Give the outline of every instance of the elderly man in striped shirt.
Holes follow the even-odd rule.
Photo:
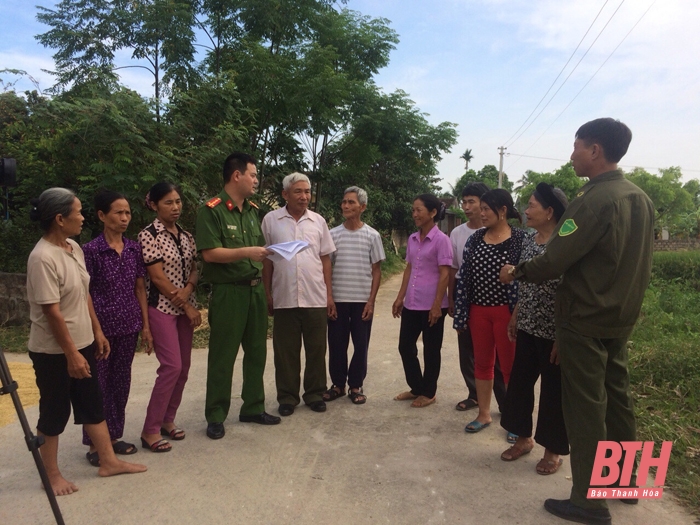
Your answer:
[[[375,229],[362,222],[361,215],[367,208],[367,191],[353,185],[345,190],[341,206],[344,223],[334,228],[330,232],[337,250],[331,257],[333,265],[332,276],[332,287],[336,308],[336,315],[328,319],[329,371],[333,385],[323,395],[324,400],[331,401],[346,395],[346,382],[349,396],[353,404],[364,404],[367,399],[363,392],[363,383],[366,376],[368,351],[375,300],[381,281],[381,262],[385,257],[381,237]],[[353,356],[348,367],[348,349],[350,336],[354,347]]]

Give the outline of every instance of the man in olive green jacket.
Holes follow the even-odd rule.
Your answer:
[[[562,405],[571,448],[572,488],[570,500],[545,500],[545,509],[566,520],[604,524],[612,522],[604,499],[587,499],[598,441],[636,441],[636,426],[629,386],[627,341],[640,312],[643,298],[650,279],[653,244],[654,208],[648,196],[617,170],[617,163],[627,151],[632,133],[624,123],[607,118],[586,122],[577,132],[571,159],[576,175],[589,179],[566,210],[548,244],[546,253],[514,267],[506,264],[501,271],[501,280],[506,283],[516,279],[537,283],[563,276],[556,295],[555,318],[562,378]],[[633,504],[637,500],[622,500]]]

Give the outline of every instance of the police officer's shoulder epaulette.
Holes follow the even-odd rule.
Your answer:
[[[219,197],[215,197],[206,202],[206,206],[213,208],[220,204],[222,201],[223,200]]]
[[[248,200],[249,204],[254,208],[259,210],[259,206],[257,204],[250,200]]]

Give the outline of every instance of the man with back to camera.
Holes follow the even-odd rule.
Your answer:
[[[556,295],[555,313],[556,337],[559,349],[562,379],[562,406],[571,448],[572,488],[569,500],[547,499],[544,504],[547,511],[566,520],[594,524],[612,523],[605,499],[586,499],[599,441],[636,441],[636,426],[629,386],[627,341],[640,312],[643,298],[650,279],[653,247],[654,208],[652,202],[644,192],[624,177],[617,164],[627,151],[633,134],[625,124],[610,118],[601,118],[586,123],[577,130],[571,161],[577,176],[590,178],[566,210],[548,244],[546,253],[516,266],[505,265],[501,271],[501,280],[506,283],[518,278],[536,283],[562,276]],[[636,499],[621,499],[626,503],[637,503]],[[636,486],[636,472],[630,481]]]
[[[309,248],[301,251],[290,260],[278,257],[274,261],[269,258],[264,261],[263,279],[268,303],[268,314],[274,316],[273,341],[277,395],[280,416],[291,416],[299,402],[302,337],[305,351],[304,389],[303,400],[313,412],[326,412],[326,402],[321,398],[326,389],[326,370],[325,363],[327,319],[335,317],[336,313],[331,284],[331,264],[330,255],[336,250],[325,220],[322,216],[308,209],[311,193],[309,177],[300,173],[293,173],[284,177],[282,194],[287,206],[269,212],[263,219],[262,228],[267,245],[293,241],[305,241],[309,243]]]
[[[480,212],[480,197],[490,189],[485,183],[471,182],[461,191],[461,207],[469,221],[454,228],[450,234],[450,239],[453,249],[453,262],[450,274],[449,294],[451,316],[454,308],[453,292],[457,274],[462,264],[464,248],[469,237],[477,230],[482,228]],[[463,411],[478,407],[478,403],[474,372],[474,351],[470,332],[468,326],[464,331],[458,334],[458,344],[460,369],[468,389],[468,397],[456,404],[456,410]],[[506,397],[506,388],[497,358],[494,368],[494,383],[493,390],[499,409]]]
[[[256,205],[248,199],[255,191],[258,184],[256,163],[253,157],[244,153],[233,153],[224,161],[223,172],[224,188],[218,196],[208,201],[198,212],[196,225],[197,247],[204,259],[203,277],[213,285],[209,311],[210,335],[209,344],[205,414],[207,422],[207,436],[212,439],[224,438],[225,433],[224,422],[230,408],[233,368],[240,345],[244,350],[243,367],[242,404],[239,421],[271,425],[280,423],[280,418],[266,413],[263,380],[267,347],[267,305],[262,279],[262,262],[270,252],[265,247]]]
[[[349,397],[353,404],[364,404],[367,399],[362,389],[367,370],[367,356],[376,296],[381,282],[381,261],[386,259],[380,234],[361,220],[361,215],[367,208],[367,192],[362,188],[351,186],[345,190],[341,206],[344,222],[330,231],[331,236],[337,249],[331,256],[333,264],[332,275],[333,296],[336,307],[336,316],[328,318],[329,372],[333,384],[323,395],[324,401],[331,401],[345,395],[345,386],[347,381]],[[354,351],[349,368],[347,354],[350,336],[352,336]]]

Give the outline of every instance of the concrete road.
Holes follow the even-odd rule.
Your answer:
[[[393,396],[406,388],[397,346],[399,323],[389,313],[401,280],[396,277],[383,284],[377,303],[365,390],[369,398],[367,404],[354,407],[346,396],[328,404],[328,412],[318,415],[303,405],[276,427],[238,423],[237,413],[240,406],[240,356],[234,374],[234,397],[224,440],[212,441],[205,436],[204,403],[207,350],[195,350],[190,377],[176,422],[189,432],[185,441],[173,443],[172,452],[158,455],[142,449],[129,459],[149,465],[147,473],[102,479],[86,460],[79,427],[71,424],[61,438],[59,458],[64,476],[77,484],[81,491],[58,499],[67,524],[121,524],[356,524],[564,524],[541,507],[545,497],[568,498],[571,483],[568,460],[555,476],[536,475],[535,465],[544,452],[540,446],[514,463],[501,462],[499,455],[508,445],[494,404],[494,424],[479,434],[469,435],[462,430],[477,412],[457,412],[453,406],[467,395],[458,367],[456,336],[451,327],[446,332],[437,404],[421,409],[410,408],[409,403],[393,401]],[[0,428],[0,525],[49,524],[54,520],[18,422]],[[642,501],[635,507],[612,501],[610,507],[615,525],[663,524],[692,525],[696,520],[666,492],[662,500]],[[125,439],[137,444],[157,366],[155,356],[137,355],[133,369],[133,384],[127,412]],[[266,375],[267,411],[277,415],[271,344]],[[34,425],[39,412],[35,406],[27,410],[29,421]],[[9,360],[29,360],[24,356],[9,355]]]

